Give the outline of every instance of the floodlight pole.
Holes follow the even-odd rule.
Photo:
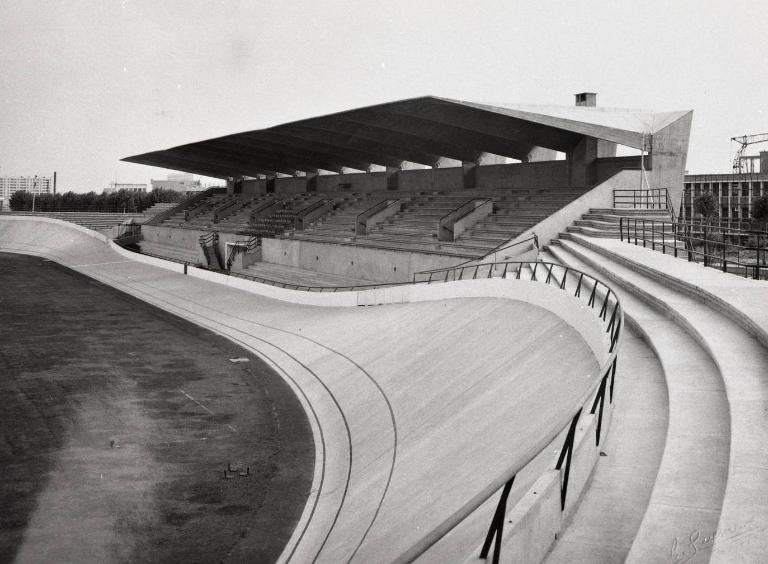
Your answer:
[[[640,188],[641,192],[643,188],[644,166],[645,141],[645,135],[643,132],[642,138],[641,157],[641,161]]]

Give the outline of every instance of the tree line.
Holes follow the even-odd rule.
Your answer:
[[[67,211],[111,212],[130,213],[139,213],[157,203],[178,202],[186,197],[183,193],[172,190],[155,189],[150,192],[131,192],[123,190],[107,194],[98,194],[94,192],[82,193],[68,192],[55,194],[42,194],[34,196],[34,211],[46,212]],[[26,191],[15,191],[10,198],[10,208],[14,211],[33,211],[33,195]]]

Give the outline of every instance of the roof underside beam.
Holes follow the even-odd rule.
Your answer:
[[[400,138],[393,134],[380,134],[373,131],[369,128],[336,120],[324,122],[317,120],[308,120],[304,122],[282,126],[280,132],[310,140],[330,139],[333,143],[337,143],[352,147],[369,146],[373,149],[378,142],[387,152],[385,154],[392,164],[388,166],[398,166],[403,161],[409,161],[425,165],[432,166],[439,161],[441,155],[406,143]]]
[[[267,131],[254,131],[212,140],[215,146],[226,147],[230,150],[255,154],[263,153],[284,155],[287,159],[298,158],[307,163],[314,163],[316,168],[321,168],[338,172],[343,167],[365,170],[372,164],[382,164],[374,160],[378,156],[355,151],[334,150],[331,146],[305,142]]]
[[[286,125],[263,131],[248,132],[248,139],[253,138],[266,139],[270,144],[289,147],[313,148],[338,160],[344,162],[353,159],[383,166],[397,167],[403,159],[398,156],[398,148],[383,143],[352,139],[347,136],[340,136],[329,133],[318,134],[316,130],[311,128],[307,129],[297,125]]]
[[[518,140],[485,133],[470,129],[425,118],[421,116],[406,114],[401,114],[393,110],[391,113],[407,120],[409,127],[422,132],[429,132],[430,138],[449,141],[451,144],[471,150],[475,150],[510,157],[521,160],[525,159],[535,145]]]
[[[356,115],[335,116],[331,118],[320,118],[307,120],[307,125],[316,126],[320,128],[343,132],[353,137],[359,137],[365,139],[383,139],[388,143],[411,150],[462,161],[476,161],[483,151],[454,145],[443,139],[431,138],[416,126],[409,124],[407,119],[400,118],[368,110],[366,114],[361,112]],[[430,163],[421,163],[434,166],[440,158]]]
[[[278,172],[285,174],[295,174],[296,170],[288,168],[274,168],[268,164],[229,159],[219,156],[211,156],[200,150],[183,150],[177,148],[157,153],[156,161],[189,166],[196,166],[226,171],[228,176],[238,176],[242,175],[255,176],[262,174],[274,174]]]
[[[190,172],[194,174],[200,174],[214,178],[227,178],[233,175],[231,171],[216,167],[207,167],[197,163],[192,164],[188,163],[171,163],[160,158],[161,157],[154,158],[148,155],[139,155],[122,159],[127,162],[170,169],[171,170],[179,170],[183,172]]]
[[[417,100],[410,104],[403,104],[387,110],[391,113],[410,118],[414,117],[425,119],[450,126],[459,127],[488,135],[516,141],[525,145],[540,146],[563,152],[567,152],[573,149],[584,135],[568,131],[466,106],[442,102],[441,104],[419,104]]]
[[[313,170],[317,167],[312,163],[302,161],[298,158],[286,159],[284,155],[262,152],[258,154],[251,154],[239,153],[215,147],[203,142],[169,149],[166,153],[206,163],[228,167],[240,170],[256,170],[260,174],[280,173],[294,176],[300,170]],[[255,175],[248,172],[244,174]]]

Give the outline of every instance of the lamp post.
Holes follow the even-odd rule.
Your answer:
[[[37,182],[37,176],[36,174],[33,178],[32,195],[33,193],[32,208],[32,213],[36,212],[35,211],[35,201]]]

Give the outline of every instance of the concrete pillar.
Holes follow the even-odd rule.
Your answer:
[[[317,178],[318,174],[317,171],[307,171],[306,176],[307,177],[306,190],[308,192],[317,192]]]
[[[650,188],[667,188],[669,192],[674,208],[678,210],[681,202],[688,146],[693,112],[689,112],[678,120],[654,134],[650,140],[650,153],[652,160],[652,167],[648,173]]]
[[[477,179],[477,168],[478,164],[474,161],[462,161],[463,179],[463,189],[472,189],[476,188]]]
[[[543,147],[536,146],[531,149],[526,158],[524,162],[531,162],[552,161],[556,160],[557,151]]]
[[[399,173],[402,167],[394,167],[386,166],[387,188],[389,190],[397,190],[399,187]]]
[[[226,184],[226,190],[229,195],[235,194],[239,194],[243,192],[244,176],[235,176],[227,179]]]
[[[617,153],[617,144],[606,140],[599,139],[597,147],[597,158],[606,158],[615,157]]]
[[[596,180],[596,170],[595,161],[597,154],[598,139],[591,137],[583,137],[579,143],[567,154],[567,159],[569,166],[570,187],[585,187],[592,186]]]

